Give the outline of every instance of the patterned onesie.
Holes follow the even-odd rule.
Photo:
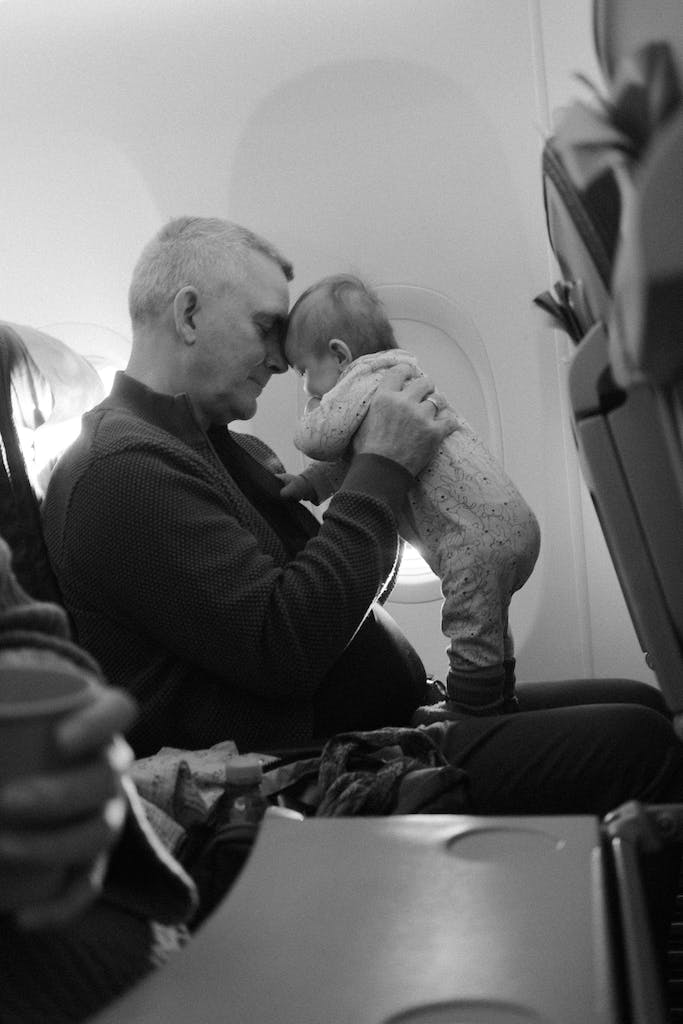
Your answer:
[[[447,437],[428,466],[417,477],[399,527],[402,536],[417,547],[432,570],[440,577],[443,597],[442,631],[450,639],[448,689],[450,698],[466,708],[496,710],[501,706],[504,666],[514,666],[512,638],[508,626],[508,610],[512,594],[528,580],[539,554],[540,532],[536,517],[493,455],[463,418],[457,415],[458,429]],[[387,368],[408,363],[416,376],[422,373],[412,354],[396,349],[359,357],[342,373],[336,386],[303,415],[294,437],[295,445],[314,461],[303,471],[321,502],[339,486],[347,467],[343,457]],[[445,400],[436,392],[440,408],[447,406]]]

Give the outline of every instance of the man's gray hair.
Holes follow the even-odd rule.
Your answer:
[[[255,233],[239,225],[222,219],[184,216],[170,220],[144,248],[134,269],[128,294],[130,315],[133,323],[142,323],[159,315],[182,287],[191,285],[199,289],[215,280],[217,270],[228,284],[237,284],[245,278],[247,257],[254,251],[262,253],[279,265],[288,281],[293,279],[293,265],[270,243]]]

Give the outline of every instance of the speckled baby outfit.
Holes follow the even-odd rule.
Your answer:
[[[442,631],[450,639],[448,689],[451,699],[466,708],[483,712],[500,710],[514,682],[514,653],[507,615],[512,594],[528,580],[539,554],[540,532],[536,517],[499,463],[467,422],[458,415],[458,428],[444,440],[435,457],[418,476],[399,527],[402,536],[417,547],[432,570],[440,577],[443,592]],[[346,470],[345,453],[387,368],[408,363],[416,376],[422,373],[413,355],[397,349],[359,357],[344,371],[335,387],[303,415],[294,437],[295,445],[314,461],[303,471],[321,502],[337,488]],[[447,405],[442,396],[435,394],[441,408]]]

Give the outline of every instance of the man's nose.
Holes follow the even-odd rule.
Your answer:
[[[290,368],[284,356],[281,346],[277,340],[271,339],[268,345],[265,364],[271,373],[284,373]]]

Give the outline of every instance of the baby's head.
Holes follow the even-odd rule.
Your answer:
[[[320,397],[333,387],[342,371],[357,357],[398,347],[393,330],[380,301],[373,291],[360,279],[352,275],[340,274],[324,278],[310,287],[298,298],[289,315],[284,347],[285,356],[289,364],[305,377],[305,388],[310,395]]]

